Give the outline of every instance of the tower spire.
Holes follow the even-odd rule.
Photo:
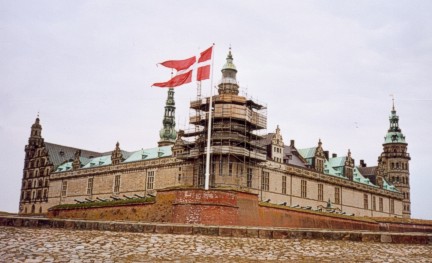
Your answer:
[[[165,106],[165,109],[163,121],[163,127],[160,131],[160,140],[158,143],[159,147],[163,146],[172,145],[174,144],[177,137],[177,133],[175,129],[175,107],[174,94],[174,90],[173,88],[169,88],[168,90],[168,94]]]
[[[379,175],[383,177],[388,182],[392,183],[404,196],[402,204],[403,204],[403,217],[410,217],[410,201],[409,166],[410,156],[407,150],[407,143],[403,134],[399,126],[399,117],[396,113],[393,94],[392,97],[392,109],[389,118],[390,126],[385,137],[385,140],[383,144],[383,151],[378,159]]]
[[[231,50],[231,45],[229,48],[228,56],[227,54],[226,62],[223,66],[221,71],[222,73],[222,78],[219,85],[218,86],[218,91],[220,95],[225,94],[231,94],[238,95],[239,91],[239,86],[236,77],[237,71],[236,67],[233,62],[233,58]]]

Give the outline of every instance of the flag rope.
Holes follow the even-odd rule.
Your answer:
[[[210,88],[210,99],[209,104],[208,123],[207,144],[206,158],[205,177],[205,190],[209,190],[210,169],[210,154],[211,138],[212,118],[212,109],[213,99],[212,101],[213,93],[213,74],[215,50],[215,45],[213,42],[212,55],[211,69]]]

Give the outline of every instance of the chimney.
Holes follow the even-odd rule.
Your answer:
[[[336,158],[337,156],[336,152],[335,154],[334,152],[332,155],[332,158]]]
[[[328,160],[329,158],[329,151],[324,151],[325,158]]]
[[[367,164],[363,161],[365,160],[360,160],[360,167],[367,167]]]
[[[295,140],[290,140],[290,145],[291,147],[295,147]]]

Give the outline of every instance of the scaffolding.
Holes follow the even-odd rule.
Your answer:
[[[199,187],[204,186],[205,159],[208,123],[209,110],[212,109],[212,115],[210,175],[210,188],[227,187],[239,189],[244,188],[250,188],[250,179],[251,170],[256,164],[267,160],[266,149],[259,144],[266,132],[267,122],[267,106],[250,98],[231,93],[226,94],[219,92],[219,95],[214,95],[212,105],[210,105],[210,97],[201,98],[201,92],[197,93],[197,99],[190,102],[190,111],[189,122],[192,127],[184,132],[185,150],[178,158],[194,160],[193,185]],[[221,83],[219,85],[219,90],[224,90],[225,85],[232,85],[232,83]],[[201,91],[199,86],[197,91]]]

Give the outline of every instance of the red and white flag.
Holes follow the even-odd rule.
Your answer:
[[[201,53],[197,61],[196,56],[187,59],[181,60],[170,60],[160,63],[158,63],[168,68],[174,69],[177,71],[175,76],[168,81],[164,82],[155,83],[151,86],[164,87],[168,87],[170,88],[180,86],[189,83],[194,79],[197,81],[201,81],[210,78],[210,66],[212,55],[213,46],[212,46]]]

